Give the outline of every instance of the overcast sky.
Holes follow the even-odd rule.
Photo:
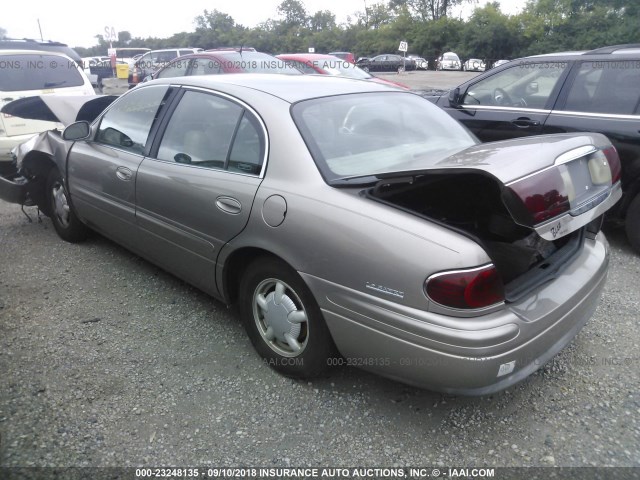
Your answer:
[[[116,31],[129,31],[133,37],[168,37],[175,33],[194,30],[194,19],[206,9],[210,11],[215,9],[228,14],[239,24],[252,27],[270,18],[278,18],[277,7],[283,0],[189,0],[150,4],[142,1],[134,1],[93,2],[72,0],[63,2],[48,0],[10,0],[4,7],[0,20],[0,28],[5,29],[10,38],[40,38],[38,19],[45,40],[55,40],[74,46],[90,47],[96,44],[95,35],[104,33],[105,26],[114,27]],[[348,16],[364,10],[365,2],[369,5],[377,2],[373,0],[302,0],[308,14],[327,9],[334,13],[338,22],[345,22]],[[523,8],[526,0],[502,0],[500,4],[504,13],[512,14],[517,13]],[[465,5],[462,15],[466,17],[474,9],[474,4]],[[484,5],[488,0],[479,0],[476,5]]]

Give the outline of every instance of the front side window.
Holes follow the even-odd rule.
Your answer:
[[[610,114],[630,115],[640,113],[640,62],[634,61],[598,61],[594,62],[585,62],[581,64],[572,84],[563,110],[569,111]]]
[[[149,134],[154,121],[157,117],[161,106],[169,87],[165,86],[155,86],[133,90],[125,95],[112,106],[101,119],[95,141],[126,150],[133,153],[143,154],[147,145]]]
[[[260,132],[259,123],[252,114],[239,105],[225,98],[203,92],[187,91],[176,108],[167,126],[157,154],[158,159],[166,161],[250,174],[260,174],[264,156],[264,139]]]
[[[472,85],[465,94],[463,104],[471,106],[500,106],[541,109],[545,107],[558,81],[567,68],[567,64],[563,62],[555,62],[533,63],[522,61],[510,68],[483,79]]]
[[[293,117],[318,167],[328,182],[347,177],[362,177],[385,173],[419,170],[432,167],[442,160],[477,143],[473,136],[460,124],[445,112],[423,98],[409,93],[390,93],[343,95],[303,101],[292,107]]]
[[[16,55],[0,55],[0,91],[5,92],[40,90],[80,86],[84,85],[84,80],[78,71],[76,63],[70,59],[57,55],[20,54]]]

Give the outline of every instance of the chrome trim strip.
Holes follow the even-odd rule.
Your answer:
[[[596,118],[603,117],[618,119],[622,119],[637,120],[640,118],[640,114],[625,115],[621,114],[600,113],[590,112],[565,111],[557,110],[552,110],[550,114],[555,114],[567,116],[575,116],[598,117]]]
[[[462,104],[462,109],[487,110],[492,111],[490,110],[500,111],[505,110],[509,112],[513,111],[517,112],[536,113],[548,114],[552,112],[552,110],[538,109],[524,108],[504,106],[473,105],[469,104]]]
[[[583,145],[585,146],[578,147],[562,154],[557,157],[553,165],[559,165],[567,163],[571,161],[582,157],[598,151],[598,148],[593,145]]]

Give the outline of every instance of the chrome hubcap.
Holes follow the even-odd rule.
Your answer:
[[[63,186],[57,181],[53,186],[52,190],[54,202],[54,212],[56,216],[60,222],[64,227],[67,227],[69,223],[69,219],[70,209]]]
[[[255,290],[253,298],[253,309],[254,319],[261,335],[271,349],[282,356],[295,357],[303,353],[308,341],[308,318],[301,301],[295,292],[285,283],[276,279],[267,279],[260,283]]]

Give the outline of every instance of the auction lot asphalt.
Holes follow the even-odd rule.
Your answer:
[[[611,268],[605,292],[596,313],[572,344],[536,374],[510,390],[482,398],[453,397],[413,388],[352,368],[339,368],[328,377],[311,382],[288,379],[272,371],[254,351],[234,311],[96,234],[83,244],[67,244],[58,238],[48,218],[30,224],[17,206],[0,203],[0,467],[53,466],[250,466],[273,467],[323,466],[340,467],[369,466],[595,466],[640,467],[640,256],[632,252],[621,230],[606,229],[611,245]],[[434,77],[413,88],[442,87],[432,83],[435,77],[445,75],[473,75],[460,72],[421,72],[396,76],[403,84],[429,73]]]

